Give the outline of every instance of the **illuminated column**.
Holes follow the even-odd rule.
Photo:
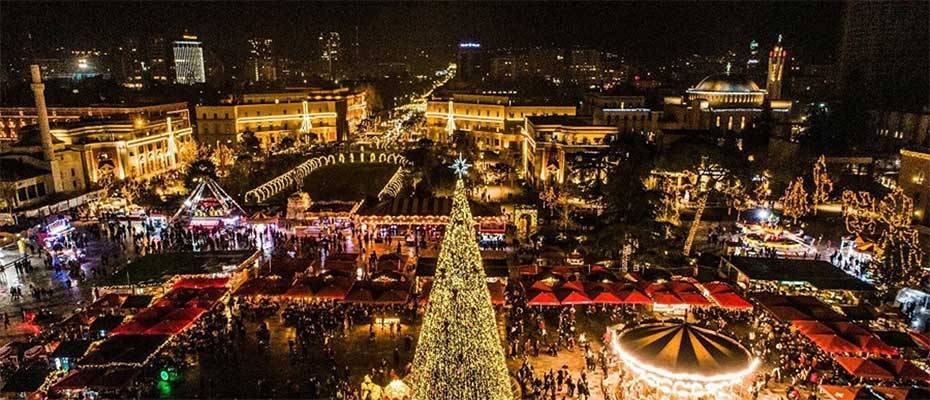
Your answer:
[[[131,161],[128,156],[128,154],[125,142],[117,142],[117,168],[118,178],[121,180],[126,179],[128,175],[127,169],[130,168],[129,164]]]
[[[456,125],[454,120],[453,101],[449,99],[448,106],[448,111],[446,128],[447,136],[447,140],[452,140],[453,135],[456,129]]]
[[[781,45],[781,35],[779,35],[779,41],[771,51],[769,57],[768,74],[766,87],[767,93],[769,99],[779,99],[781,96],[781,91],[784,65],[786,60],[787,53]]]
[[[311,117],[309,110],[309,105],[307,101],[302,101],[302,111],[303,111],[300,129],[300,133],[305,134],[309,134],[312,128],[312,124]]]
[[[170,166],[173,167],[177,162],[177,146],[173,129],[171,116],[166,118],[168,138],[167,148],[169,161]]]

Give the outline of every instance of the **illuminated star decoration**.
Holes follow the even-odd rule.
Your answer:
[[[453,163],[450,167],[453,171],[460,179],[467,175],[468,170],[472,165],[468,163],[460,154],[459,156]]]

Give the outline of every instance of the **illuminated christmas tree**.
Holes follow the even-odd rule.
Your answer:
[[[513,398],[509,375],[505,360],[475,233],[475,222],[470,211],[462,178],[469,165],[460,157],[452,167],[459,174],[454,193],[452,210],[443,240],[436,268],[433,287],[431,291],[413,362],[413,400],[496,400]]]

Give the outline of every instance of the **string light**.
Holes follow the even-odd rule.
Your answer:
[[[456,183],[453,199],[453,205],[437,262],[434,286],[430,294],[413,363],[413,400],[461,400],[482,399],[493,400],[512,399],[513,395],[493,309],[474,229],[474,220],[468,205],[463,181],[460,177]]]
[[[809,214],[811,210],[808,193],[804,187],[804,181],[803,177],[798,177],[787,187],[784,195],[781,199],[784,214],[789,217],[790,216],[795,224],[799,218]]]
[[[814,212],[816,215],[817,206],[824,203],[828,200],[833,188],[833,183],[826,170],[825,158],[822,154],[814,165],[812,173],[814,182],[814,192],[812,195],[812,200],[814,207]]]

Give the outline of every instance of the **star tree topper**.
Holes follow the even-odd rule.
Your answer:
[[[460,179],[467,175],[469,169],[472,165],[468,163],[460,154],[459,156],[453,163],[450,167],[453,171]]]

